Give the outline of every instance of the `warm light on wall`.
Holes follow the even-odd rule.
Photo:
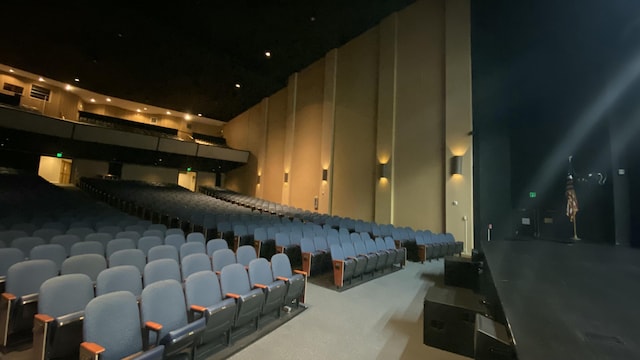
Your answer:
[[[289,182],[289,173],[285,172],[284,175],[284,182],[287,183]]]
[[[463,156],[453,156],[451,159],[451,175],[462,175],[462,170]]]
[[[261,181],[261,175],[258,175],[257,178],[256,184],[259,185],[260,185]]]
[[[328,169],[323,169],[322,172],[322,181],[327,181],[328,179]]]

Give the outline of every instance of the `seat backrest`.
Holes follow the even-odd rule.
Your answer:
[[[220,271],[227,265],[236,263],[236,254],[230,249],[220,249],[213,252],[212,257],[212,267],[214,271]]]
[[[142,235],[147,229],[146,227],[138,224],[134,224],[136,225],[129,225],[125,226],[124,231],[134,231],[138,233],[138,236],[142,236]]]
[[[59,244],[41,244],[43,245],[38,245],[32,248],[30,252],[30,259],[48,259],[53,261],[56,265],[58,271],[60,271],[62,264],[65,260],[67,258],[67,254],[63,246]]]
[[[351,242],[351,238],[348,232],[344,232],[342,231],[340,232],[339,233],[339,240],[341,244],[347,243]]]
[[[354,244],[352,243],[345,243],[343,244],[342,245],[342,250],[345,257],[357,257],[357,253],[356,253]]]
[[[50,243],[53,244],[59,244],[64,247],[64,248],[66,252],[67,256],[70,256],[71,248],[74,244],[82,241],[77,235],[69,234],[61,234],[63,235],[58,235],[54,236],[50,239]]]
[[[185,235],[185,234],[183,230],[180,228],[168,228],[165,232],[165,237],[171,235],[182,235],[183,239]]]
[[[365,246],[368,253],[377,253],[378,251],[375,241],[371,239],[369,239],[365,241]]]
[[[96,296],[98,296],[117,291],[128,291],[137,297],[140,296],[142,289],[142,278],[138,269],[138,268],[132,265],[121,265],[119,266],[111,267],[100,272],[96,281]]]
[[[314,245],[317,251],[327,251],[330,249],[329,248],[326,237],[322,236],[315,236],[314,239]]]
[[[241,295],[249,293],[251,290],[248,274],[243,265],[237,263],[225,266],[222,270],[220,276],[220,282],[222,294],[234,293]]]
[[[87,275],[83,274],[68,274],[50,278],[43,282],[40,288],[38,298],[38,313],[48,315],[55,318],[68,314],[84,310],[89,301],[94,298],[94,290],[93,283]]]
[[[205,242],[205,237],[203,233],[199,232],[194,232],[187,234],[186,239],[186,241],[187,243],[192,242],[196,242],[200,243],[204,245],[206,241]]]
[[[273,278],[278,278],[276,277],[281,276],[289,278],[293,275],[290,260],[288,256],[282,252],[278,254],[274,254],[271,259],[271,267]]]
[[[181,282],[181,275],[179,266],[177,262],[171,259],[158,259],[150,262],[145,265],[143,275],[143,282],[145,288],[151,284],[160,281],[170,279]]]
[[[166,225],[162,224],[152,224],[147,227],[147,230],[157,230],[162,231],[164,237],[165,234],[166,235],[167,228]]]
[[[251,260],[256,259],[257,257],[256,251],[254,247],[250,245],[245,245],[238,247],[238,248],[236,252],[236,259],[237,263],[239,263],[245,266],[248,266]]]
[[[341,245],[331,245],[330,248],[330,252],[332,260],[345,260],[345,255],[344,253]]]
[[[92,233],[85,236],[84,241],[96,241],[101,243],[105,249],[106,249],[108,242],[112,240],[114,236],[109,233],[103,233],[95,232],[97,233]]]
[[[105,252],[102,243],[95,241],[82,241],[71,245],[70,256],[74,256],[84,254],[98,254],[104,256]]]
[[[105,257],[97,254],[83,254],[67,258],[63,263],[60,272],[62,275],[67,274],[79,273],[88,275],[92,281],[96,281],[98,274],[103,270],[107,268],[107,265]]]
[[[98,227],[97,232],[102,233],[107,233],[111,234],[112,237],[115,238],[116,234],[123,230],[122,229],[121,227],[117,225],[105,225]]]
[[[366,255],[368,252],[366,248],[365,243],[361,241],[356,242],[352,243],[354,247],[355,251],[357,255]]]
[[[291,230],[289,234],[290,244],[297,245],[301,245],[302,235],[302,231],[296,230]]]
[[[312,253],[316,251],[315,245],[314,244],[313,239],[304,237],[306,238],[301,238],[301,245],[300,243],[301,251],[301,252],[306,253]]]
[[[264,241],[268,239],[267,230],[263,227],[259,227],[255,229],[253,233],[254,234],[254,238],[255,240]]]
[[[146,229],[142,234],[143,238],[145,236],[156,236],[160,238],[161,240],[164,239],[165,235],[164,231],[163,231],[159,229]]]
[[[181,266],[182,276],[182,281],[186,280],[191,274],[198,272],[207,270],[212,271],[211,260],[207,254],[201,253],[195,253],[185,256],[182,260]]]
[[[385,246],[386,244],[387,249],[396,249],[395,243],[392,237],[388,236],[384,238]]]
[[[147,235],[149,236],[142,236],[138,241],[138,246],[137,244],[138,249],[142,250],[145,255],[146,256],[147,256],[150,249],[156,246],[162,245],[163,241],[161,237],[156,236],[152,235]]]
[[[129,231],[122,231],[118,232],[115,236],[115,238],[127,238],[133,240],[134,244],[138,245],[137,244],[138,241],[141,236],[141,234],[136,231],[131,230]]]
[[[376,237],[375,240],[376,247],[378,251],[381,251],[388,250],[385,243],[383,238],[379,237]]]
[[[187,242],[183,244],[182,244],[179,251],[180,260],[181,264],[183,260],[188,255],[201,253],[202,254],[206,254],[205,250],[206,251],[204,243],[196,242]]]
[[[48,221],[44,223],[43,223],[41,227],[41,229],[56,229],[62,232],[63,233],[67,230],[67,226],[63,223],[59,221]]]
[[[335,244],[339,245],[340,244],[337,232],[336,234],[333,234],[327,235],[326,240],[327,238],[327,243],[328,247]]]
[[[105,360],[121,359],[141,351],[143,347],[142,340],[140,315],[136,297],[128,291],[118,291],[94,297],[85,307],[85,317],[83,321],[83,339],[88,342],[97,343],[106,350],[100,355],[100,359]]]
[[[206,245],[207,253],[210,257],[216,250],[223,249],[228,249],[228,244],[226,240],[217,238],[218,239],[212,239],[208,241]]]
[[[32,248],[38,245],[46,244],[42,238],[36,237],[21,237],[15,239],[11,241],[11,247],[20,249],[26,257],[29,255]]]
[[[257,284],[261,284],[266,285],[270,284],[275,281],[272,272],[271,267],[268,260],[264,258],[257,258],[249,261],[248,272],[249,276],[250,284],[252,288]]]
[[[142,292],[140,300],[141,318],[143,324],[148,321],[155,322],[163,326],[158,336],[161,340],[168,332],[184,327],[188,323],[187,319],[186,304],[182,287],[179,281],[171,279],[167,280],[161,280],[145,286]],[[155,334],[150,333],[150,343],[155,343]]]
[[[6,276],[8,270],[10,266],[17,263],[25,260],[25,256],[20,249],[14,248],[2,248],[0,251],[0,276]]]
[[[36,230],[36,225],[32,223],[28,222],[21,222],[19,223],[15,223],[11,226],[10,230],[19,230],[25,232],[28,236],[32,236],[33,232]]]
[[[358,242],[362,241],[362,239],[359,233],[353,232],[354,233],[350,233],[350,240],[353,244],[353,242]]]
[[[275,234],[275,241],[276,245],[281,246],[289,246],[290,244],[289,233],[279,232]]]
[[[108,266],[113,267],[123,265],[133,265],[139,270],[139,274],[142,275],[145,266],[147,262],[144,254],[142,250],[136,249],[125,249],[123,250],[119,250],[111,254],[111,255],[108,259]]]
[[[148,251],[147,256],[147,262],[149,262],[160,259],[171,259],[178,263],[179,261],[179,255],[178,251],[174,246],[170,245],[159,245],[153,247]]]
[[[75,235],[82,240],[85,240],[86,236],[95,232],[92,228],[86,227],[72,227],[67,230],[66,233],[67,234]]]
[[[184,235],[173,233],[175,234],[170,234],[165,236],[164,243],[165,245],[169,245],[174,246],[178,252],[180,248],[186,241]]]
[[[116,238],[109,241],[107,244],[105,252],[106,258],[108,258],[115,252],[120,250],[129,249],[135,249],[136,247],[134,241],[130,239],[126,238]]]
[[[9,267],[7,273],[5,291],[19,297],[30,294],[38,293],[42,283],[48,279],[58,275],[57,267],[53,261],[45,259],[30,260],[19,262]]]
[[[58,236],[64,234],[63,230],[51,228],[40,228],[42,229],[38,229],[33,232],[32,236],[42,238],[45,242],[49,242],[56,236]]]
[[[220,288],[219,280],[216,274],[211,271],[200,271],[190,275],[185,282],[185,295],[187,308],[189,308],[193,305],[197,305],[207,307],[215,304],[219,302],[223,299]]]

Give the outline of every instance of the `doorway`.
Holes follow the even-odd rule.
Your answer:
[[[48,181],[55,184],[69,184],[71,176],[72,160],[48,156],[41,156],[40,158],[38,170],[38,175]]]
[[[196,185],[197,173],[195,172],[179,172],[178,177],[178,185],[190,190],[191,191],[195,191],[196,189]]]

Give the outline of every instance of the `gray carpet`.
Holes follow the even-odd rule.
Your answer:
[[[278,328],[230,357],[235,360],[252,359],[350,359],[408,359],[452,360],[469,358],[423,345],[423,302],[427,289],[440,281],[444,270],[443,260],[423,264],[411,262],[403,269],[340,292],[310,283],[308,285],[306,302],[309,308]],[[31,352],[27,350],[0,355],[1,360],[24,360],[31,359]],[[218,357],[211,356],[210,360]]]

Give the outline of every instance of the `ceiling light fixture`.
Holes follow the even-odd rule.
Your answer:
[[[69,91],[72,89],[71,85],[67,84],[65,87],[66,90]]]
[[[80,82],[80,79],[78,78],[74,78],[75,83],[76,82]]]
[[[236,88],[240,88],[242,86],[238,83],[236,83],[235,86]]]
[[[188,114],[187,114],[184,116],[185,120],[191,120],[191,116]]]
[[[91,97],[90,102],[94,102],[95,104],[96,101],[93,97],[92,99]]]
[[[142,111],[140,109],[136,109],[136,110],[138,113]]]
[[[14,70],[13,69],[9,69],[9,71],[10,73],[14,73]]]
[[[45,82],[45,79],[41,77],[40,76],[38,80],[41,82]]]
[[[266,51],[265,53],[265,57],[269,58],[271,57],[271,53],[270,51]]]
[[[112,101],[111,98],[106,98],[106,99],[107,102],[111,102]]]
[[[170,111],[166,111],[166,113],[167,115],[171,115],[171,112]]]
[[[198,117],[202,117],[202,113],[198,113],[198,115],[197,113]]]

